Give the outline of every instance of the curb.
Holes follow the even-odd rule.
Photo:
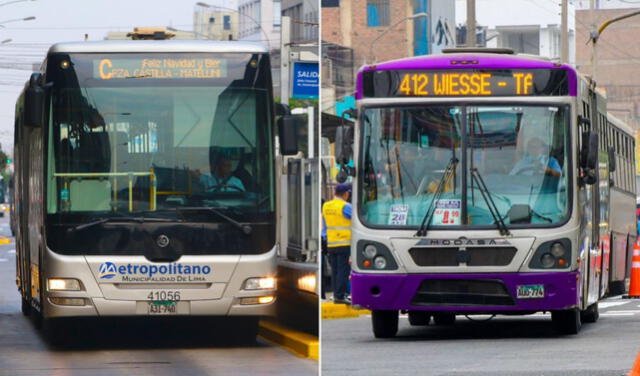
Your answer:
[[[366,309],[356,309],[349,305],[343,304],[336,304],[332,302],[322,302],[322,319],[330,319],[353,318],[358,317],[365,314],[370,314],[370,311]]]
[[[260,320],[259,334],[262,338],[281,346],[301,357],[319,360],[319,342],[318,337],[305,333],[296,331],[285,327],[275,322],[272,321]]]

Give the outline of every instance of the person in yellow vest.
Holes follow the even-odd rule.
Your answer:
[[[335,189],[335,196],[333,200],[325,202],[322,208],[323,220],[323,226],[326,231],[327,244],[329,261],[332,269],[332,283],[335,303],[347,304],[351,303],[347,296],[347,288],[350,271],[349,261],[351,241],[351,223],[352,207],[349,201],[351,190],[351,184],[338,184]]]

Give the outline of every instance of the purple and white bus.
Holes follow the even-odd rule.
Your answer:
[[[624,292],[629,272],[629,257],[636,234],[634,215],[634,142],[631,129],[606,114],[606,99],[591,80],[581,76],[570,66],[502,50],[457,49],[438,55],[409,58],[362,67],[357,76],[357,120],[354,136],[354,216],[352,222],[352,303],[371,310],[374,336],[391,338],[397,334],[399,312],[406,312],[411,325],[453,324],[457,315],[551,313],[553,325],[562,333],[577,334],[583,322],[595,322],[598,318],[598,302],[604,295]]]

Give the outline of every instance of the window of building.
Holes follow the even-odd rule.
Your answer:
[[[223,18],[223,29],[226,30],[230,30],[231,28],[231,17],[228,15],[224,15]]]
[[[373,27],[388,26],[390,23],[390,7],[389,0],[367,0],[367,27]]]
[[[210,17],[208,22],[211,23],[215,23],[215,17]]]
[[[273,4],[273,26],[276,27],[280,27],[281,25],[281,2],[279,1],[274,1]]]

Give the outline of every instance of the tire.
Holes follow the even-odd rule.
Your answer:
[[[569,309],[571,310],[555,311],[552,312],[552,321],[554,326],[557,331],[563,334],[567,334],[572,335],[576,334],[580,331],[582,323],[581,320],[581,315],[579,309]]]
[[[233,321],[233,328],[231,340],[232,344],[242,346],[250,346],[255,344],[258,333],[259,325],[259,317],[244,317],[240,318],[235,318]]]
[[[42,319],[42,327],[43,333],[47,341],[51,346],[60,347],[67,345],[67,339],[69,336],[67,329],[67,322],[62,319],[54,319],[51,318],[47,319]]]
[[[594,303],[585,310],[581,312],[581,322],[586,323],[596,323],[599,317],[598,303]]]
[[[410,325],[415,326],[425,326],[429,325],[431,319],[431,315],[429,313],[420,311],[409,311],[408,314],[408,318]]]
[[[455,324],[456,318],[455,314],[445,313],[438,313],[433,315],[435,325],[443,325],[447,326]]]
[[[398,324],[399,318],[398,311],[392,310],[374,310],[372,313],[372,327],[375,338],[394,338],[398,330]]]
[[[612,296],[621,295],[625,293],[625,286],[624,281],[611,281],[609,284],[609,294],[607,295]]]
[[[29,301],[23,297],[21,299],[21,311],[24,316],[29,316],[31,313],[31,306]]]

